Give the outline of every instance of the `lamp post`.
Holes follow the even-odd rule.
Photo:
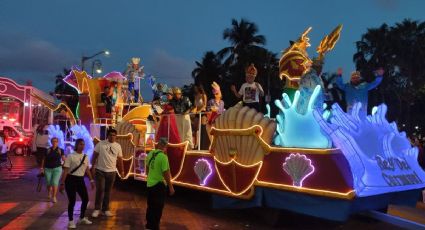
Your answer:
[[[102,73],[102,64],[100,60],[98,59],[96,59],[92,62],[91,75],[93,78],[94,76],[95,66],[96,68],[96,73],[98,74]]]
[[[89,56],[82,56],[81,61],[81,70],[84,71],[84,64],[86,61],[91,59],[99,55],[104,54],[105,56],[109,56],[110,54],[111,53],[107,50],[103,50],[98,52],[93,55]]]

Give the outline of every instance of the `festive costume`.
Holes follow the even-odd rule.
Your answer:
[[[361,81],[360,75],[357,71],[353,73],[351,79],[349,83],[343,83],[342,78],[343,77],[339,77],[336,82],[337,87],[345,92],[345,96],[347,107],[347,111],[349,114],[353,106],[357,101],[362,103],[360,114],[367,115],[368,101],[368,91],[375,88],[382,82],[383,76],[376,76],[376,79],[372,82],[368,83],[364,82],[357,84],[355,83]]]
[[[132,64],[128,64],[127,69],[125,73],[125,75],[128,81],[128,90],[131,94],[134,97],[129,97],[130,101],[131,102],[135,102],[137,103],[142,101],[139,90],[140,90],[140,79],[144,79],[143,78],[145,74],[144,73],[143,66],[139,67],[140,59],[141,58],[132,58],[131,60]]]
[[[172,99],[170,103],[172,106],[174,110],[175,114],[177,114],[176,118],[178,131],[180,136],[181,141],[188,141],[189,143],[190,148],[194,148],[192,137],[192,132],[190,116],[190,115],[186,113],[191,109],[191,104],[190,100],[186,97],[182,96],[179,100],[176,97]],[[179,94],[181,94],[181,90],[178,88],[174,88],[173,91],[174,95]]]
[[[163,113],[162,111],[160,122],[155,139],[158,142],[160,138],[164,137],[168,138],[169,143],[175,144],[180,143],[181,143],[181,140],[177,126],[176,119],[172,105],[168,104],[166,104],[162,107],[163,109]]]

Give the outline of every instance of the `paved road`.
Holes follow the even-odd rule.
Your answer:
[[[287,212],[273,212],[267,209],[229,210],[214,210],[210,208],[210,197],[208,193],[177,188],[175,196],[168,198],[161,224],[161,229],[173,230],[196,229],[306,229],[400,229],[391,225],[360,216],[355,216],[345,223],[336,223]],[[41,193],[36,193],[37,171],[34,164],[34,158],[14,157],[13,160],[16,166],[11,173],[0,171],[0,178],[8,178],[5,180],[1,179],[0,186],[0,229],[66,229],[67,221],[66,207],[67,203],[65,195],[59,195],[57,204],[47,202],[45,188]],[[102,217],[93,221],[93,226],[78,226],[78,229],[143,229],[146,206],[146,189],[143,183],[135,181],[117,181],[114,191],[111,207],[116,216],[111,218]],[[88,214],[92,212],[94,203],[90,202]],[[94,200],[94,193],[90,192],[90,201]]]

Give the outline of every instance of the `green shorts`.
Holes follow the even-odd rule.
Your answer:
[[[58,166],[60,167],[52,168],[45,168],[44,173],[45,171],[45,175],[46,181],[47,186],[57,186],[59,185],[59,181],[62,173],[62,166]]]

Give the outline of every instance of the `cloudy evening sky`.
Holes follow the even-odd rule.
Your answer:
[[[24,0],[0,0],[0,76],[9,77],[23,84],[29,78],[36,87],[50,92],[54,87],[54,76],[64,68],[79,64],[82,55],[90,55],[104,49],[110,50],[111,57],[100,57],[106,73],[114,70],[123,71],[130,58],[134,56],[141,57],[146,72],[157,76],[167,84],[180,86],[192,81],[191,74],[195,61],[200,60],[206,50],[217,51],[229,44],[221,38],[223,30],[230,26],[231,18],[245,18],[256,23],[259,28],[259,34],[265,35],[267,40],[266,47],[277,54],[288,46],[288,41],[296,39],[307,26],[313,27],[310,37],[312,45],[309,52],[312,56],[321,38],[339,24],[344,25],[340,40],[333,51],[327,57],[324,71],[332,71],[341,66],[347,71],[353,70],[352,56],[355,51],[355,43],[368,28],[377,27],[384,23],[391,25],[406,18],[421,21],[425,20],[425,1],[417,0],[323,0],[319,1],[311,0],[298,1],[276,0],[261,1],[245,0],[189,0],[171,1],[157,0],[153,1],[131,0],[118,1],[114,0]],[[92,64],[87,62],[86,67]]]

